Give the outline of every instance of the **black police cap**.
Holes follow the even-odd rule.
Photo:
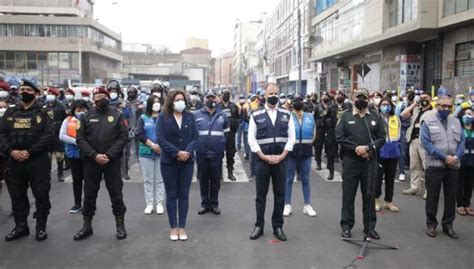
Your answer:
[[[30,87],[34,89],[35,91],[40,93],[41,92],[39,88],[32,82],[26,79],[21,79],[20,82],[20,87],[23,86]]]

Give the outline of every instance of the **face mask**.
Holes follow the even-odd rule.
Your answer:
[[[206,103],[205,104],[207,108],[211,109],[215,109],[216,105],[217,107],[217,102],[213,100],[206,100]]]
[[[118,94],[114,92],[110,94],[110,98],[113,100],[117,99],[118,98]]]
[[[355,101],[355,105],[357,109],[362,110],[366,108],[367,108],[368,104],[368,102],[364,100],[360,99],[358,99]]]
[[[55,97],[57,96],[53,95],[48,94],[46,97],[46,101],[48,102],[52,102],[57,98]]]
[[[441,110],[439,111],[438,112],[438,113],[440,117],[440,118],[444,120],[448,118],[448,117],[451,113],[451,111],[449,110]]]
[[[413,100],[416,102],[419,102],[420,100],[420,96],[418,95],[416,95]]]
[[[190,98],[192,102],[196,103],[200,101],[200,97],[196,95],[191,95],[191,97]]]
[[[337,100],[338,103],[343,103],[345,98],[343,97],[338,97]]]
[[[280,98],[279,100],[280,104],[282,104],[286,103],[286,98]]]
[[[298,111],[301,111],[303,109],[304,105],[305,104],[301,101],[294,101],[293,104],[293,108]]]
[[[380,109],[383,114],[387,114],[390,113],[391,109],[391,107],[387,105],[382,105]]]
[[[398,97],[396,96],[392,96],[391,99],[391,101],[395,103],[398,102]]]
[[[74,97],[74,96],[70,94],[66,94],[68,95],[65,95],[66,100],[68,101],[72,101]]]
[[[8,108],[0,108],[0,117],[3,117],[7,109]]]
[[[153,92],[153,95],[159,97],[157,98],[161,98],[161,93],[159,92]]]
[[[314,105],[317,101],[316,99],[311,99],[311,101]]]
[[[181,100],[179,101],[175,101],[174,103],[174,107],[175,111],[179,112],[179,113],[183,112],[186,106],[185,101]]]
[[[462,121],[465,126],[467,125],[471,125],[473,120],[471,116],[469,115],[465,115],[462,117]]]
[[[374,104],[377,106],[379,106],[381,102],[381,98],[374,98]]]
[[[161,104],[159,103],[154,103],[152,107],[153,112],[159,112],[161,108]]]
[[[83,100],[87,102],[91,101],[90,100],[90,98],[88,97],[82,97],[82,101]]]
[[[266,101],[271,105],[275,105],[277,104],[279,100],[278,96],[270,96],[266,98]]]
[[[5,99],[3,98],[7,98],[9,94],[8,93],[7,91],[0,91],[0,98]]]
[[[259,100],[260,102],[260,104],[265,105],[266,101],[266,100],[267,99],[263,98]],[[278,102],[278,97],[275,96],[275,101],[276,99],[275,104]]]
[[[245,103],[245,99],[240,99],[239,101],[239,105],[240,103],[241,105]]]
[[[224,102],[228,102],[230,99],[230,95],[226,94],[222,96],[222,99]]]
[[[137,95],[134,91],[133,93],[129,93],[128,95],[128,99],[131,100],[135,100],[137,97]]]
[[[22,92],[20,95],[20,100],[25,103],[29,103],[33,101],[34,100],[36,96],[33,94],[31,94],[26,92]]]
[[[108,107],[108,106],[110,102],[110,100],[106,98],[102,98],[102,99],[95,101],[95,104],[98,109],[102,110]]]
[[[81,112],[77,112],[75,113],[77,118],[79,119],[83,118],[81,117],[86,113],[82,111]]]
[[[328,103],[329,101],[329,99],[328,98],[324,98],[321,100],[325,103]]]
[[[421,104],[422,107],[426,107],[431,103],[427,100],[421,100],[420,104]]]

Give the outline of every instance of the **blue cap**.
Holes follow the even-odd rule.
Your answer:
[[[450,96],[448,89],[444,87],[440,87],[437,92],[437,96],[441,97],[446,96]]]

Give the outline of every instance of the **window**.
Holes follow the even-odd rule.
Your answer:
[[[15,52],[15,61],[16,69],[26,69],[26,53],[21,52],[17,52],[16,54]]]
[[[474,0],[444,0],[444,15],[445,17],[449,16],[466,11],[469,9],[474,9]]]
[[[418,11],[418,0],[391,0],[388,2],[389,8],[388,6],[389,14],[389,18],[390,28],[416,19]]]
[[[456,46],[455,72],[455,77],[470,77],[474,76],[474,41],[458,44]]]
[[[336,0],[316,0],[316,14],[319,14],[333,5],[338,1]]]

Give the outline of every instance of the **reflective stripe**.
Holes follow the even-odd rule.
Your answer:
[[[211,136],[224,136],[224,132],[220,131],[211,131]]]
[[[288,115],[290,115],[290,112],[289,111],[284,109],[278,108],[278,111]]]
[[[199,131],[199,135],[207,135],[209,131],[207,130],[203,130],[205,131]]]
[[[260,145],[274,143],[274,139],[272,138],[265,138],[267,139],[263,139],[257,140],[257,143]]]
[[[284,143],[288,142],[288,138],[286,137],[276,137],[275,140],[276,143]]]
[[[226,128],[225,130],[224,128],[224,132],[230,132],[230,128]]]
[[[313,144],[313,140],[311,139],[302,139],[301,142],[301,144]]]
[[[467,149],[466,148],[464,153],[466,154],[470,154],[474,153],[474,151]]]
[[[253,116],[257,116],[266,112],[265,110],[259,110],[252,113]]]

